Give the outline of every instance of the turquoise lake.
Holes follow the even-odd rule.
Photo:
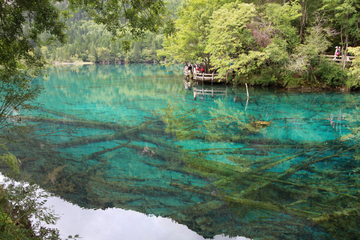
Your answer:
[[[360,239],[360,153],[359,143],[360,117],[360,93],[314,92],[294,92],[263,88],[249,88],[249,100],[244,86],[236,87],[228,85],[211,84],[186,86],[181,66],[166,67],[158,65],[132,65],[82,66],[50,68],[46,79],[38,82],[46,89],[37,100],[41,105],[25,121],[34,126],[36,135],[22,141],[20,146],[10,146],[12,151],[22,162],[21,170],[25,180],[32,180],[48,191],[85,212],[94,209],[100,214],[110,213],[100,218],[115,218],[124,215],[121,225],[134,218],[128,215],[130,209],[136,217],[137,228],[128,231],[122,228],[118,239],[193,239],[243,237],[254,239]],[[80,223],[97,216],[84,214],[84,219],[77,218],[79,232],[68,232],[85,236],[87,231]],[[104,239],[114,239],[111,234],[117,231],[115,226],[109,224],[102,228]],[[157,228],[149,228],[150,219],[158,219]]]

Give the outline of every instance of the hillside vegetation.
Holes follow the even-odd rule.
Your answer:
[[[95,23],[84,10],[79,9],[77,12],[70,12],[70,16],[64,20],[67,27],[67,31],[68,41],[64,44],[57,43],[52,45],[41,46],[41,52],[48,62],[54,63],[69,62],[91,62],[99,64],[130,63],[159,63],[156,51],[162,48],[163,38],[163,34],[157,33],[147,32],[143,38],[136,39],[132,39],[129,51],[124,50],[122,44],[123,39],[113,39],[113,35],[106,29],[105,25]],[[176,18],[175,12],[182,0],[172,0],[167,3],[167,7],[170,12],[172,17]],[[62,10],[68,10],[68,4],[67,1],[58,4],[57,2],[56,7]],[[47,34],[41,35],[45,39]],[[124,39],[130,39],[130,35]]]
[[[349,61],[342,61],[350,52],[357,57],[360,35],[359,27],[360,15],[360,1],[336,0],[305,0],[291,1],[275,0],[265,1],[243,0],[196,0],[192,1],[184,1],[178,12],[179,17],[175,22],[175,33],[164,40],[164,49],[158,52],[159,56],[166,57],[168,63],[175,61],[182,62],[203,63],[208,71],[218,70],[219,74],[227,78],[228,82],[235,84],[246,83],[265,86],[290,87],[300,86],[318,88],[325,88],[354,89],[359,87],[359,59],[354,59],[350,68]],[[332,60],[331,56],[325,60],[324,55],[334,55],[336,46],[341,46],[343,50],[338,60]]]

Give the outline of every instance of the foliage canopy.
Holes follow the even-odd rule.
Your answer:
[[[349,60],[346,56],[350,45],[355,47],[360,43],[359,24],[359,1],[349,1],[323,0],[319,2],[307,0],[293,1],[274,1],[208,0],[198,0],[196,1],[184,2],[179,11],[179,19],[175,22],[176,33],[164,40],[164,49],[158,52],[159,56],[166,57],[167,64],[173,61],[183,62],[202,63],[209,67],[209,72],[218,68],[220,74],[236,84],[247,82],[258,85],[274,85],[282,87],[291,86],[322,87],[329,87],[334,88],[348,86],[352,88],[358,88],[358,84],[345,83],[350,80],[346,77],[348,71],[346,67]],[[318,69],[321,55],[333,55],[335,46],[342,46],[343,61],[339,60],[338,64],[341,68],[335,67],[331,69],[334,75],[345,77],[340,81],[329,81],[329,77],[325,71]],[[340,71],[346,71],[343,75]]]

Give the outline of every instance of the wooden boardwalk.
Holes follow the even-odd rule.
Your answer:
[[[198,72],[194,69],[193,71],[188,70],[184,70],[184,74],[187,78],[191,78],[192,75],[192,79],[196,81],[209,82],[213,83],[216,82],[226,82],[226,80],[218,76],[220,75],[213,73],[202,73]]]
[[[225,77],[221,77],[216,73],[201,73],[193,69],[192,71],[190,70],[184,70],[184,74],[188,80],[190,78],[197,82],[201,82],[200,81],[204,84],[204,82],[212,82],[210,83],[219,82],[226,82],[226,78]],[[339,58],[334,58],[334,55],[321,55],[324,57],[328,60],[330,61],[343,62],[342,56],[337,57]],[[352,62],[356,57],[352,56],[346,56],[346,63],[347,63],[351,64]]]
[[[321,55],[324,56],[327,60],[332,61],[341,61],[342,63],[343,59],[342,61],[342,56],[337,57],[339,58],[334,58],[334,55]],[[346,62],[352,63],[352,60],[356,58],[357,57],[351,56],[347,56],[346,58]]]

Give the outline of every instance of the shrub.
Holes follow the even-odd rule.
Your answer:
[[[327,86],[334,88],[344,86],[345,83],[347,79],[347,70],[343,70],[341,65],[334,61],[332,62],[329,61],[324,59],[317,65],[315,70],[314,71],[315,76],[316,76],[318,81],[322,83],[324,87]]]
[[[33,184],[17,183],[11,182],[4,185],[0,185],[0,239],[10,239],[15,240],[30,239],[28,240],[37,239],[60,239],[58,230],[46,227],[43,226],[43,223],[50,224],[54,224],[58,218],[53,212],[52,210],[44,206],[48,194],[46,193],[37,186]]]

